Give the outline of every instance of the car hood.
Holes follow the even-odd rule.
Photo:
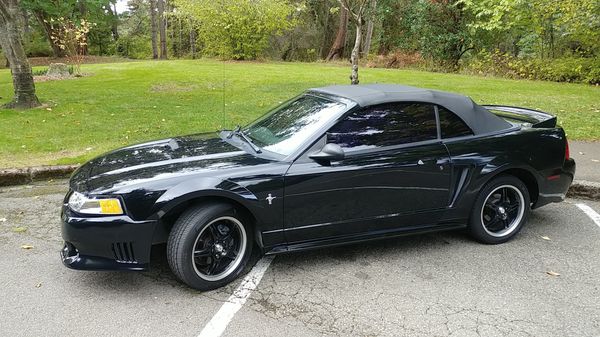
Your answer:
[[[72,176],[70,185],[73,190],[79,191],[104,193],[128,187],[130,190],[148,181],[165,181],[200,173],[217,171],[222,172],[227,169],[251,166],[268,162],[268,160],[256,157],[243,151],[221,139],[216,133],[208,133],[185,136],[154,141],[126,147],[105,154],[91,160],[80,167]]]

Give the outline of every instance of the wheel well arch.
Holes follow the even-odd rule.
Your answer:
[[[190,207],[207,203],[222,203],[231,205],[236,211],[241,213],[243,217],[249,220],[250,230],[254,231],[255,243],[260,247],[262,247],[262,240],[256,224],[257,224],[257,218],[250,209],[238,201],[228,197],[220,196],[207,195],[203,196],[198,196],[183,201],[170,209],[160,217],[159,223],[155,232],[153,242],[156,243],[162,243],[166,242],[174,224],[183,212]]]
[[[539,196],[539,188],[538,183],[535,177],[531,172],[526,169],[520,168],[508,168],[510,169],[503,170],[494,175],[489,181],[494,178],[500,175],[510,175],[515,177],[522,181],[525,185],[528,191],[530,198],[531,203],[535,204]]]

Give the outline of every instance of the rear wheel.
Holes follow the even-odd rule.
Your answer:
[[[488,183],[482,190],[475,203],[471,216],[469,226],[469,231],[474,238],[481,242],[489,244],[496,244],[506,242],[516,235],[527,221],[530,209],[530,198],[527,188],[522,181],[513,176],[499,176]]]
[[[207,204],[191,208],[184,212],[176,222],[169,237],[167,245],[167,258],[172,271],[181,281],[194,288],[201,290],[211,290],[222,286],[234,280],[244,269],[251,255],[253,239],[253,233],[248,226],[249,222],[231,206],[226,204]]]

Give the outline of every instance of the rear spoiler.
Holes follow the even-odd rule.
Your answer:
[[[492,105],[483,105],[483,107],[498,116],[511,121],[523,122],[531,124],[532,127],[537,128],[552,128],[556,127],[557,121],[557,117],[541,111],[517,107]]]

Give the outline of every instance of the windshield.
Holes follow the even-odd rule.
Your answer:
[[[321,97],[305,94],[283,104],[244,128],[243,131],[257,145],[266,150],[287,156],[291,154],[301,146],[307,139],[321,128],[331,117],[345,110],[346,106],[344,103],[338,102]]]

